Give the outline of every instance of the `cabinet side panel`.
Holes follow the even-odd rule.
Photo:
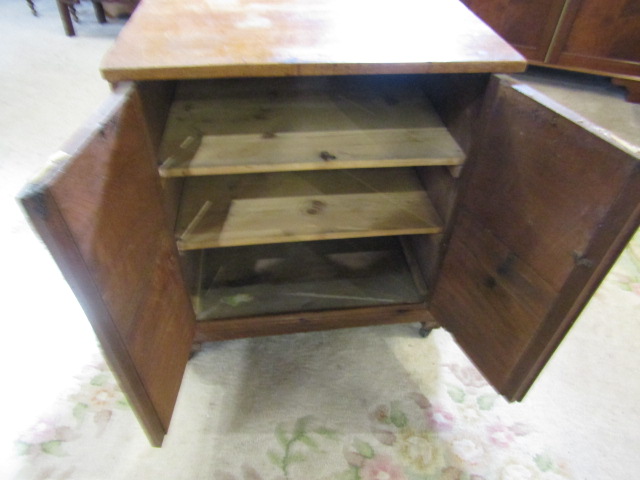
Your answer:
[[[175,94],[176,82],[170,81],[160,81],[156,82],[140,82],[135,85],[142,104],[142,110],[144,117],[144,121],[150,138],[154,156],[156,157],[156,162],[159,163],[159,152],[161,143],[169,113]]]
[[[466,74],[462,75],[432,75],[425,79],[424,92],[432,103],[445,126],[467,156],[470,152],[473,142],[479,137],[480,119],[485,92],[490,76],[486,74]],[[427,298],[431,295],[439,273],[444,251],[448,242],[452,217],[458,198],[459,180],[449,169],[442,167],[416,168],[422,184],[444,224],[444,233],[437,235],[415,235],[408,239],[415,253],[418,264],[426,283],[428,291]]]
[[[445,126],[465,153],[468,154],[473,141],[478,138],[478,131],[481,125],[479,121],[486,89],[491,75],[485,74],[465,74],[463,75],[434,75],[427,77],[424,86],[425,93],[429,98]]]

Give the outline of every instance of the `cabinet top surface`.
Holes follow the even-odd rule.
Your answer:
[[[519,54],[457,0],[396,0],[392,2],[373,2],[369,0],[188,0],[143,0],[104,59],[101,68],[103,76],[110,81],[265,76],[337,75],[356,74],[512,72],[525,70],[525,61]]]

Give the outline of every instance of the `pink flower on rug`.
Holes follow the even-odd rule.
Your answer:
[[[42,443],[56,439],[57,433],[57,427],[53,421],[45,419],[40,421],[35,424],[26,432],[22,435],[20,440],[29,443]]]
[[[510,429],[504,425],[496,424],[488,427],[489,438],[491,443],[497,446],[505,448],[511,445],[515,438],[514,432]]]
[[[407,480],[401,468],[394,464],[391,458],[387,456],[381,455],[365,461],[360,471],[361,480]]]
[[[447,411],[439,407],[435,407],[428,410],[428,416],[432,429],[439,432],[448,431],[452,429],[455,419],[453,415]]]
[[[452,365],[448,365],[449,368],[462,384],[468,387],[479,388],[486,386],[487,384],[486,380],[482,376],[474,367],[470,366]]]
[[[45,454],[59,456],[64,455],[63,443],[78,438],[78,434],[69,427],[64,425],[60,426],[56,425],[53,420],[45,419],[32,426],[30,430],[26,432],[17,439],[16,446],[20,455],[27,455],[31,456]]]
[[[121,392],[112,386],[106,386],[108,387],[99,388],[93,391],[91,397],[89,404],[97,408],[109,406],[113,404],[115,397]]]
[[[482,458],[485,452],[481,443],[469,438],[461,438],[463,439],[458,439],[452,442],[451,448],[453,453],[460,459],[466,463],[473,465],[478,464]]]
[[[500,480],[531,480],[535,478],[533,473],[530,469],[523,465],[515,464],[511,464],[504,468],[501,474]]]

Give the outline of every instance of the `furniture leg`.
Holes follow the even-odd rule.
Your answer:
[[[95,13],[97,19],[100,24],[103,24],[107,22],[105,13],[104,8],[102,4],[99,0],[92,0],[93,5]]]
[[[73,20],[74,20],[77,22],[81,21],[79,20],[75,6],[75,4],[76,2],[71,0],[68,4],[68,8]]]
[[[640,80],[627,79],[621,78],[612,78],[612,83],[615,85],[621,86],[625,88],[627,92],[626,101],[633,103],[640,103]]]
[[[34,16],[38,16],[38,14],[35,7],[34,2],[33,0],[27,0],[27,2]]]
[[[426,323],[428,322],[421,322],[421,326],[419,330],[419,333],[422,338],[427,338],[433,329]]]
[[[75,31],[73,26],[71,17],[70,6],[62,0],[56,0],[56,1],[61,18],[65,32],[67,36],[75,36]]]

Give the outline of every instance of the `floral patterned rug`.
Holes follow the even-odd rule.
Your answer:
[[[444,330],[436,330],[426,339],[419,338],[416,325],[400,325],[243,340],[209,344],[189,362],[170,432],[162,449],[151,448],[97,349],[94,361],[84,367],[71,391],[59,398],[17,441],[2,478],[39,479],[146,479],[287,480],[318,479],[353,480],[555,480],[587,477],[575,473],[578,459],[557,446],[535,400],[510,405],[494,392]],[[640,295],[640,234],[636,236],[587,310],[594,310],[599,319],[623,297],[628,304],[629,318],[636,321]]]

